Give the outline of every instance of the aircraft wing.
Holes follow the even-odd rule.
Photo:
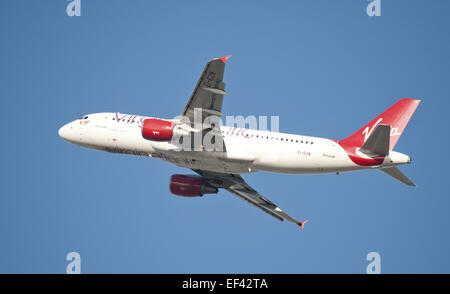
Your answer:
[[[240,175],[236,174],[230,174],[198,170],[194,170],[208,181],[209,184],[218,188],[223,188],[245,201],[251,204],[265,212],[281,221],[285,220],[296,224],[303,228],[303,225],[308,221],[302,221],[300,222],[286,213],[280,208],[248,185]]]
[[[226,95],[225,90],[225,83],[221,80],[223,80],[225,65],[227,60],[231,55],[224,57],[213,59],[207,63],[182,113],[182,117],[189,120],[191,127],[199,129],[199,126],[195,126],[194,121],[194,112],[201,110],[201,119],[197,119],[199,123],[203,123],[206,117],[210,116],[223,117],[222,108],[223,96]]]

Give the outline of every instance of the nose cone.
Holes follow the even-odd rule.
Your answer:
[[[75,140],[74,136],[75,131],[72,123],[70,123],[65,125],[58,130],[58,135],[62,138],[67,141],[72,142]]]
[[[58,135],[62,138],[65,139],[65,133],[67,132],[66,127],[67,126],[65,126],[61,127],[58,131]]]

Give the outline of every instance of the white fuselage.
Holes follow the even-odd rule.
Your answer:
[[[282,173],[303,174],[328,173],[342,172],[354,170],[392,166],[409,163],[411,159],[406,155],[392,151],[384,159],[380,165],[363,166],[354,163],[349,157],[346,151],[335,141],[329,139],[274,132],[221,126],[221,131],[223,135],[226,148],[226,152],[202,152],[177,151],[177,147],[170,142],[153,141],[145,139],[141,134],[143,121],[150,117],[113,113],[96,113],[67,124],[59,130],[59,136],[72,143],[83,147],[110,152],[156,157],[182,167],[228,173],[246,173],[256,171],[266,171]]]

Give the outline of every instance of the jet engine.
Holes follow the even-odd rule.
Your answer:
[[[214,194],[218,193],[218,188],[214,187],[207,183],[203,177],[195,175],[183,175],[177,174],[171,176],[170,183],[170,189],[171,193],[179,196],[188,197],[197,197],[202,196],[205,194]]]
[[[162,141],[170,141],[173,135],[173,130],[175,126],[175,123],[170,121],[158,119],[149,118],[144,120],[142,128],[142,136],[147,139],[151,140]]]
[[[185,125],[171,121],[153,118],[149,118],[144,120],[142,128],[142,135],[145,139],[157,141],[169,141],[175,136],[180,137],[189,135],[192,129],[186,125]]]

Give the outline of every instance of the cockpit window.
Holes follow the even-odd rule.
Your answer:
[[[89,118],[87,117],[89,116],[84,116],[79,119],[81,120]]]

